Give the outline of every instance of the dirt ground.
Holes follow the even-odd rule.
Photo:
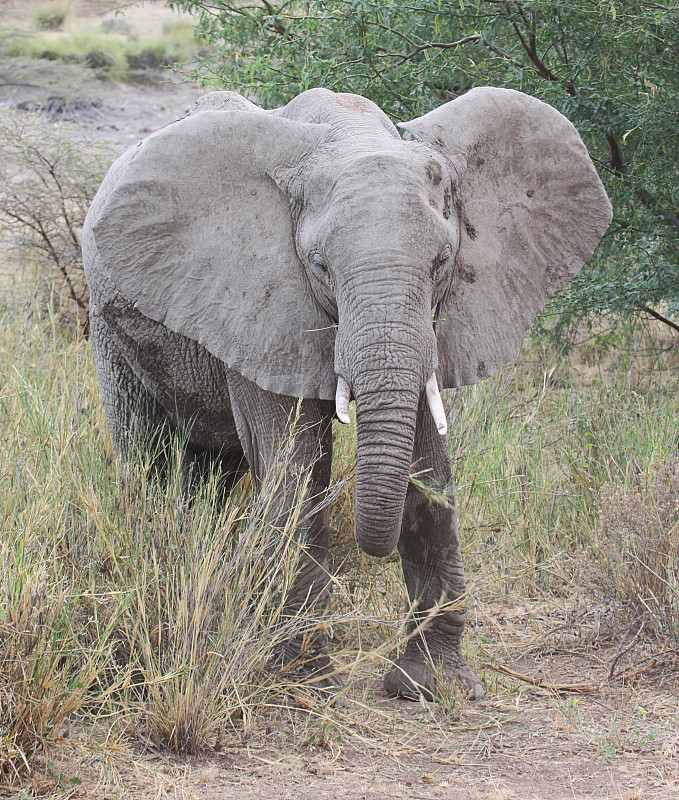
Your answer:
[[[165,798],[319,800],[323,798],[486,798],[497,800],[540,798],[612,798],[630,800],[679,797],[679,659],[676,652],[636,649],[633,661],[619,665],[627,680],[608,681],[618,642],[604,642],[594,621],[576,628],[564,623],[564,608],[546,610],[517,600],[517,604],[479,605],[468,638],[481,643],[472,660],[483,672],[488,692],[482,702],[458,701],[451,710],[383,697],[378,666],[352,683],[345,707],[310,722],[309,715],[289,710],[267,711],[247,736],[238,731],[226,735],[220,751],[197,757],[179,757],[155,750],[150,744],[72,726],[36,766],[21,795],[0,792],[0,797]],[[6,59],[0,62],[0,107],[23,111],[47,106],[52,119],[68,122],[87,137],[110,141],[119,152],[162,125],[183,116],[203,90],[160,72],[145,82],[125,86],[102,83],[71,64]],[[146,3],[127,12],[138,25],[158,25],[168,13],[160,3]],[[76,13],[99,18],[110,11],[111,2],[73,2]],[[5,2],[5,13],[21,13],[22,2]]]
[[[111,143],[117,151],[122,152],[141,138],[167,123],[184,116],[192,105],[206,90],[183,81],[183,76],[166,70],[140,71],[134,75],[135,83],[117,84],[99,80],[94,73],[79,65],[44,59],[0,58],[0,108],[35,111],[43,108],[54,122],[68,122],[83,136]],[[115,18],[115,6],[127,6],[124,17],[140,35],[159,35],[164,21],[176,17],[160,2],[150,2],[134,4],[113,3],[108,0],[83,0],[71,3],[71,18],[81,17],[98,26],[104,18]],[[8,26],[25,14],[26,8],[38,4],[3,0],[4,23]]]
[[[554,798],[636,800],[662,800],[679,797],[679,651],[644,645],[618,661],[613,681],[608,677],[620,646],[602,633],[598,614],[568,602],[521,604],[500,601],[478,605],[468,635],[472,663],[482,672],[488,695],[479,703],[456,697],[444,706],[385,698],[380,686],[381,665],[364,666],[351,683],[344,704],[328,709],[301,692],[284,697],[278,707],[267,708],[245,728],[227,732],[214,751],[195,757],[173,755],[137,738],[103,729],[81,729],[74,723],[34,767],[32,786],[50,788],[49,798],[86,797],[108,800],[123,798],[186,798],[190,800],[319,800],[323,798],[491,800],[545,800]],[[54,775],[62,779],[55,790]]]

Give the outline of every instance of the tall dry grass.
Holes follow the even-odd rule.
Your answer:
[[[640,475],[652,475],[675,461],[679,441],[678,348],[659,326],[636,329],[619,338],[612,350],[601,351],[592,340],[563,357],[544,344],[525,350],[516,366],[485,382],[466,388],[448,400],[452,454],[456,467],[458,512],[464,532],[467,563],[492,595],[498,590],[528,597],[568,591],[573,585],[590,586],[589,572],[598,569],[603,550],[602,517],[614,492],[636,493]]]
[[[45,316],[9,301],[0,314],[0,441],[2,445],[0,575],[6,576],[0,588],[0,762],[10,774],[28,762],[34,749],[55,736],[67,715],[80,714],[89,720],[99,713],[116,714],[134,734],[177,750],[195,751],[214,743],[225,729],[246,727],[257,709],[280,700],[307,679],[295,663],[280,667],[282,644],[296,636],[309,641],[318,630],[341,627],[357,616],[355,607],[330,615],[288,611],[285,603],[299,567],[302,548],[296,531],[317,498],[309,498],[309,471],[297,473],[295,502],[289,516],[280,524],[271,508],[284,475],[289,475],[295,440],[278,451],[261,490],[255,497],[242,485],[224,502],[216,475],[198,486],[190,504],[182,491],[179,446],[167,481],[155,481],[151,457],[123,466],[114,459],[94,375],[89,342],[65,334],[53,311]],[[308,676],[313,688],[319,677]]]
[[[130,734],[163,746],[190,751],[213,745],[230,732],[256,727],[267,709],[301,706],[309,717],[340,726],[341,713],[307,690],[301,699],[297,672],[271,668],[281,644],[290,635],[308,635],[321,626],[332,638],[336,664],[348,676],[374,674],[393,657],[402,637],[407,607],[397,558],[377,561],[358,554],[353,541],[350,493],[355,431],[350,426],[336,438],[334,473],[350,484],[334,505],[338,578],[329,615],[319,619],[304,613],[291,617],[283,611],[284,596],[297,570],[300,548],[294,533],[308,498],[307,477],[299,475],[297,503],[283,527],[270,524],[269,507],[288,457],[281,451],[262,492],[255,498],[242,486],[223,504],[215,479],[204,482],[190,507],[183,499],[176,460],[167,483],[154,482],[149,460],[123,468],[114,458],[94,374],[89,342],[65,333],[56,315],[18,284],[7,284],[0,296],[0,655],[0,762],[6,778],[18,773],[69,717],[87,723],[104,714]],[[616,603],[625,588],[609,550],[611,496],[639,493],[639,475],[658,475],[675,460],[679,431],[676,348],[652,355],[646,350],[659,339],[657,331],[619,342],[618,356],[582,348],[566,360],[542,345],[527,350],[518,366],[446,399],[463,542],[473,603],[492,603],[496,597],[558,597],[578,587],[599,603],[602,589],[591,574],[618,575],[606,591]],[[668,619],[676,619],[676,587],[672,584],[663,606]],[[652,480],[644,484],[645,503],[658,495]],[[662,563],[676,564],[677,544],[670,545]],[[477,638],[468,637],[472,663]],[[454,708],[457,696],[443,700]]]

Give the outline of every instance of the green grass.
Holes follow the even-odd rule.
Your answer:
[[[137,37],[132,28],[106,26],[100,29],[72,31],[54,31],[15,29],[0,36],[0,57],[44,59],[82,65],[91,69],[99,76],[121,81],[127,80],[136,71],[151,68],[161,68],[177,64],[185,64],[195,59],[197,52],[192,26],[186,19],[165,23],[161,34],[154,37]]]
[[[367,664],[373,679],[402,639],[405,598],[397,558],[379,562],[358,554],[353,542],[350,492],[355,432],[352,425],[337,432],[334,476],[349,477],[349,488],[333,507],[340,572],[330,617],[320,620],[304,616],[284,620],[281,602],[297,568],[299,549],[293,536],[307,487],[301,476],[297,504],[283,530],[273,529],[266,512],[286,464],[283,453],[258,499],[243,484],[223,506],[213,481],[206,484],[190,510],[183,501],[177,467],[162,489],[153,482],[148,462],[123,468],[114,458],[96,382],[89,342],[67,333],[49,307],[40,313],[25,286],[16,283],[3,290],[0,308],[0,576],[0,660],[0,767],[9,777],[21,771],[41,745],[57,735],[64,720],[76,716],[85,724],[104,716],[129,733],[177,750],[195,751],[215,744],[225,731],[255,728],[266,709],[300,706],[295,676],[269,667],[283,639],[324,625],[333,635],[339,663],[352,675]],[[520,363],[490,380],[446,398],[464,549],[473,602],[483,605],[505,598],[560,597],[574,589],[603,593],[634,611],[640,581],[625,585],[628,561],[638,562],[647,543],[630,528],[620,535],[620,496],[642,504],[652,525],[663,475],[674,475],[679,429],[676,350],[643,355],[653,338],[639,332],[618,345],[619,358],[582,348],[566,360],[540,345],[524,352]],[[650,565],[661,577],[654,585],[676,619],[678,512],[670,503],[663,522],[665,555]],[[306,700],[305,712],[321,726],[346,724],[329,706]]]

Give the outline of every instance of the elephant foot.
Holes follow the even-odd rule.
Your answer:
[[[481,700],[485,694],[485,690],[478,676],[471,670],[462,656],[458,656],[441,666],[442,677],[437,678],[430,665],[422,654],[415,655],[405,652],[385,677],[383,683],[385,691],[389,696],[395,696],[416,700],[423,698],[429,702],[434,701],[439,694],[439,681],[444,680],[451,673],[461,690],[472,700]]]
[[[401,657],[383,679],[383,687],[388,696],[396,696],[408,699],[417,700],[421,697],[430,702],[435,699],[437,686],[435,677],[425,665],[423,660]]]
[[[460,657],[460,663],[456,664],[454,669],[459,687],[466,692],[470,699],[478,701],[482,699],[485,695],[485,690],[478,676],[470,668],[462,657]]]
[[[302,681],[306,686],[324,693],[338,693],[344,689],[345,685],[341,677],[337,674],[329,657],[324,653],[315,656],[302,664],[298,672]]]
[[[286,678],[293,683],[298,683],[326,695],[340,693],[345,687],[342,678],[338,675],[328,654],[328,641],[325,634],[317,634],[310,642],[302,637],[295,637],[284,644],[276,660],[278,669],[285,671]]]

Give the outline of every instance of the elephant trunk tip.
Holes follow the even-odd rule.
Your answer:
[[[361,536],[358,532],[357,538],[360,549],[368,555],[383,558],[391,555],[397,547],[398,539],[394,541],[387,539],[377,539],[370,537]]]

